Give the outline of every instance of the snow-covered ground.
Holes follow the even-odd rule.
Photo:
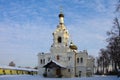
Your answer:
[[[24,75],[0,75],[0,80],[120,80],[120,78],[117,78],[117,76],[98,76],[90,77],[84,78],[86,77],[82,78],[44,78],[40,76]]]

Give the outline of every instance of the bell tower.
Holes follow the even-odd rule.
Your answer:
[[[68,31],[65,26],[64,23],[64,15],[61,11],[59,15],[58,14],[59,19],[59,23],[56,29],[53,33],[53,43],[51,47],[51,51],[52,53],[56,53],[59,52],[57,53],[62,52],[66,52],[69,47],[69,35]]]

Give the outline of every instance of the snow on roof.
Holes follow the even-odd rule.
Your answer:
[[[15,70],[19,70],[32,71],[38,71],[35,69],[24,68],[16,67],[8,66],[4,65],[0,65],[0,68],[5,69],[10,69]]]
[[[60,66],[65,68],[66,66],[63,65],[59,63],[54,60],[51,61],[53,62]]]
[[[61,67],[65,68],[67,67],[63,65],[54,60],[52,60],[50,61],[44,65],[44,66],[51,62],[52,62]]]

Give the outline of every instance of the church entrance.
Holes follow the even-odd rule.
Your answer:
[[[59,67],[57,70],[56,68],[56,73],[57,77],[61,77],[61,69]]]
[[[47,71],[48,73],[47,68],[55,70],[54,71],[54,77],[62,77],[61,69],[65,69],[65,67],[61,66],[61,64],[53,60],[50,61],[50,62],[43,66],[45,69],[45,71],[46,75],[50,75],[53,74],[49,72],[48,74]]]
[[[56,75],[60,75],[61,74],[61,70],[60,69],[56,69]]]

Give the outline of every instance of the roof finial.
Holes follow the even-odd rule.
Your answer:
[[[60,24],[64,24],[64,14],[62,12],[62,6],[60,6],[60,11],[59,18],[59,22]]]
[[[63,8],[64,7],[60,6],[60,12],[59,17],[64,17],[64,14],[62,13],[63,9]]]
[[[60,5],[60,13],[62,13],[63,9],[62,5],[61,7]]]

